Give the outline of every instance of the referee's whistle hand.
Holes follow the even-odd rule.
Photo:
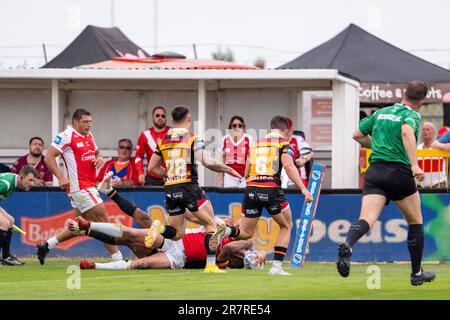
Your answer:
[[[419,166],[415,165],[416,166],[412,166],[412,171],[414,178],[421,182],[424,180],[424,172]]]

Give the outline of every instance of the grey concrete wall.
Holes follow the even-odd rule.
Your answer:
[[[27,149],[29,139],[34,136],[39,136],[43,138],[46,144],[49,144],[51,140],[51,94],[50,90],[0,89],[0,149]]]

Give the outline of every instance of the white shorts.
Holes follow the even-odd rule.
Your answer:
[[[244,188],[246,187],[246,183],[245,178],[240,179],[232,176],[226,173],[224,175],[224,187],[227,188]]]
[[[95,207],[103,202],[103,201],[99,193],[95,187],[84,189],[70,193],[68,195],[71,202],[72,207],[80,210],[81,214]]]
[[[171,265],[171,269],[181,269],[185,266],[186,260],[186,256],[184,251],[184,247],[183,243],[181,239],[180,240],[174,241],[166,238],[163,247],[159,250],[164,253],[169,260]]]

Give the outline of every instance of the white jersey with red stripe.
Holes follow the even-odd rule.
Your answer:
[[[143,159],[145,155],[147,158],[147,162],[149,162],[153,153],[156,151],[158,143],[159,143],[163,140],[170,128],[169,126],[165,126],[163,130],[159,132],[153,127],[143,131],[140,135],[138,139],[135,156],[135,162],[138,174],[138,175],[145,174],[144,170],[144,166]],[[161,179],[162,178],[148,172],[147,171],[147,175],[157,179]]]
[[[245,167],[247,158],[249,153],[250,147],[253,143],[253,139],[250,135],[244,134],[241,139],[235,142],[232,136],[227,134],[222,138],[220,146],[220,152],[224,155],[225,159],[225,164],[234,169],[243,176],[245,175]]]
[[[96,169],[94,164],[95,154],[98,148],[91,133],[84,135],[80,134],[73,128],[70,125],[66,130],[56,136],[51,145],[60,152],[65,165],[70,182],[70,186],[66,192],[71,193],[94,187],[96,183]]]

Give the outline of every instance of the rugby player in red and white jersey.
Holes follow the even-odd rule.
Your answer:
[[[135,156],[135,162],[138,173],[138,180],[141,185],[150,185],[163,186],[164,182],[162,178],[148,171],[146,176],[144,173],[144,166],[143,159],[146,155],[148,163],[149,162],[153,153],[156,149],[158,143],[160,143],[167,133],[170,127],[166,125],[167,121],[165,108],[162,106],[157,106],[152,111],[152,115],[153,127],[145,130],[141,133],[138,139]]]
[[[253,142],[253,138],[249,135],[245,133],[245,123],[243,118],[235,115],[231,119],[228,128],[230,130],[228,134],[223,137],[220,144],[219,151],[222,155],[224,163],[238,172],[243,177],[245,174],[246,160],[247,160],[250,148]],[[226,173],[217,173],[217,181],[218,185],[222,185],[226,188],[232,187],[239,188],[245,188],[246,184],[245,178],[240,179],[232,176]]]
[[[293,122],[290,118],[286,118],[288,125],[288,143],[292,146],[294,153],[294,162],[299,172],[302,181],[305,186],[308,187],[309,181],[309,173],[306,166],[309,161],[313,158],[314,154],[310,146],[302,136],[294,134]],[[294,183],[287,177],[287,175],[284,169],[282,172],[282,187],[285,188]]]
[[[90,222],[78,216],[74,221],[69,221],[68,226],[76,235],[84,234],[102,241],[119,245],[126,245],[134,251],[139,259],[130,261],[118,261],[107,263],[97,263],[84,259],[80,260],[80,269],[89,269],[125,270],[142,269],[169,269],[192,268],[203,268],[206,262],[207,254],[204,244],[206,232],[206,228],[202,226],[196,229],[186,229],[184,237],[179,240],[166,239],[160,235],[155,238],[151,247],[145,247],[145,239],[148,229],[135,229],[115,224]],[[265,259],[265,252],[252,250],[253,240],[234,240],[229,237],[224,237],[219,245],[216,252],[218,265],[222,268],[243,268],[243,260],[247,255],[254,254],[254,264],[263,266]],[[221,219],[216,219],[217,223],[224,223]]]
[[[101,168],[104,163],[102,156],[98,148],[90,131],[92,123],[92,117],[91,113],[83,109],[76,109],[72,118],[72,125],[55,137],[46,155],[45,160],[47,167],[57,178],[60,186],[66,189],[69,198],[74,211],[75,216],[82,216],[87,219],[93,221],[104,222],[108,221],[106,210],[102,200],[96,188],[96,168]],[[37,257],[42,266],[45,262],[45,257],[48,252],[62,242],[71,239],[75,235],[65,228],[45,242],[42,242],[37,245]],[[113,260],[121,260],[123,257],[117,246],[105,245]],[[60,155],[64,162],[68,177],[63,174],[59,168],[56,159]]]

